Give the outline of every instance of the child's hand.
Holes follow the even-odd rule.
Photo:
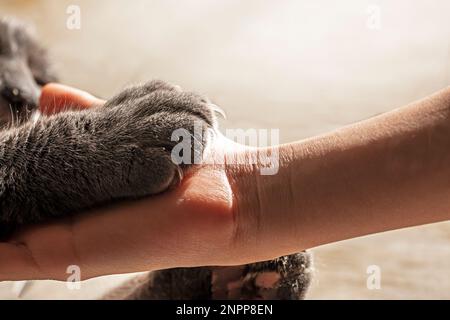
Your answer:
[[[182,184],[175,190],[143,200],[96,211],[55,222],[27,228],[17,233],[6,243],[0,243],[0,280],[37,279],[55,279],[64,280],[70,275],[66,274],[68,266],[75,265],[80,266],[83,279],[101,275],[141,271],[179,266],[238,263],[243,259],[239,255],[232,255],[235,226],[233,210],[233,198],[229,182],[223,167],[206,166],[198,170],[191,176],[184,179]],[[58,84],[50,84],[43,88],[40,109],[43,114],[49,115],[70,109],[81,110],[97,105],[102,105],[104,101],[96,98],[85,92]]]

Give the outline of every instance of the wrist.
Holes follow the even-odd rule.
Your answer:
[[[242,256],[253,261],[259,261],[272,259],[282,255],[300,251],[301,247],[293,241],[293,234],[297,228],[294,220],[289,217],[294,214],[296,200],[292,191],[291,174],[292,148],[289,144],[270,148],[245,148],[236,153],[227,156],[226,172],[233,195],[233,209],[235,220],[234,244],[236,251]],[[240,261],[244,263],[249,261]]]

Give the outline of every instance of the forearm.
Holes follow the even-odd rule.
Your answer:
[[[446,220],[450,218],[450,87],[430,97],[394,111],[350,126],[323,136],[280,147],[280,170],[276,176],[257,176],[259,214],[255,242],[263,244],[271,243],[276,247],[287,252],[374,233],[406,227]]]

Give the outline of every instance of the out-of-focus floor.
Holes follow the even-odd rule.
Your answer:
[[[222,128],[281,128],[281,142],[288,142],[324,132],[397,107],[427,95],[450,84],[450,2],[446,0],[350,0],[343,2],[316,0],[261,1],[257,0],[196,1],[92,0],[1,0],[0,8],[1,15],[12,15],[34,22],[43,42],[49,46],[63,82],[83,88],[107,98],[128,83],[154,78],[161,78],[204,93],[227,111],[228,119],[222,123]],[[316,277],[309,298],[387,298],[443,298],[450,299],[450,223],[442,223],[352,240],[315,249],[316,261]],[[23,298],[94,298],[128,276],[116,276],[96,279],[83,283],[81,290],[68,290],[64,284],[46,281],[36,282],[24,293]],[[375,264],[381,269],[381,290],[369,290],[366,285],[367,267]],[[81,30],[66,29],[68,5],[78,5],[81,10]],[[15,298],[11,283],[0,283],[0,298]]]

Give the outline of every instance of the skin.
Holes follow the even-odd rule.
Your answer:
[[[213,147],[208,164],[201,165],[185,179],[179,187],[164,194],[147,199],[87,213],[73,218],[23,230],[4,243],[0,243],[0,280],[51,279],[65,280],[68,276],[65,269],[70,265],[80,265],[83,279],[110,274],[206,265],[237,265],[271,259],[328,243],[395,229],[448,220],[450,214],[450,87],[420,101],[385,114],[318,137],[275,147],[281,157],[278,175],[260,176],[259,165],[245,160],[264,150],[240,146],[220,137]],[[57,112],[62,105],[77,105],[82,109],[102,102],[98,99],[67,87],[51,84],[44,88],[41,99],[41,108],[47,113]],[[231,164],[238,158],[240,164]]]

